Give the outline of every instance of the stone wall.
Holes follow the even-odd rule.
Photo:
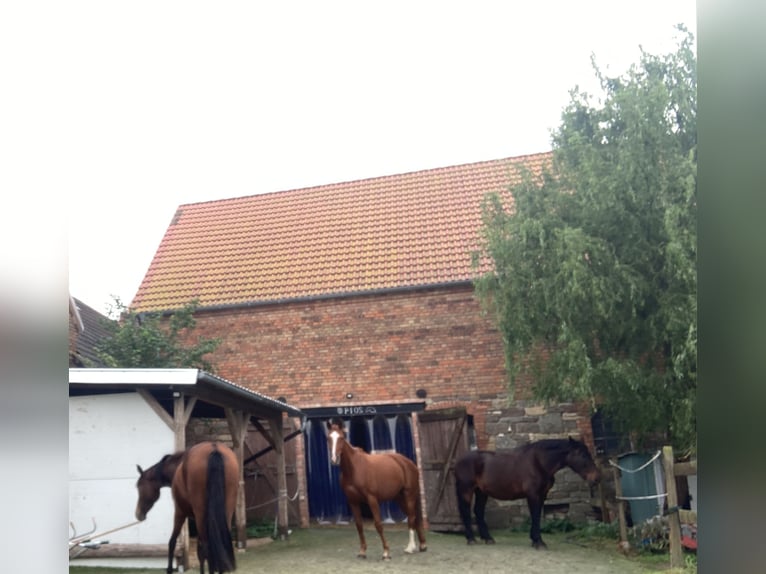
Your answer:
[[[512,449],[527,443],[549,438],[564,438],[571,437],[583,441],[594,454],[593,436],[587,407],[568,403],[546,406],[531,401],[519,400],[511,407],[493,409],[488,413],[486,423],[490,450]],[[595,520],[600,513],[592,505],[593,497],[598,497],[597,489],[592,493],[588,483],[568,467],[555,474],[555,483],[546,500],[544,514],[545,518],[566,519],[574,523],[582,523]],[[490,499],[487,505],[486,518],[491,528],[520,527],[530,517],[526,500],[502,501]]]

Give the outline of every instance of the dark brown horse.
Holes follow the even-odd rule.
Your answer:
[[[427,549],[422,517],[418,469],[411,459],[398,453],[369,454],[357,447],[352,446],[346,439],[342,421],[328,422],[328,440],[332,465],[340,465],[341,474],[340,478],[341,486],[346,496],[354,518],[360,542],[359,558],[366,558],[367,547],[364,532],[361,504],[366,503],[372,512],[375,527],[380,537],[383,548],[383,561],[391,558],[389,546],[384,534],[379,505],[380,502],[395,500],[407,517],[409,532],[409,542],[404,551],[411,554],[418,550],[423,551]],[[419,547],[415,542],[416,531],[419,539]]]
[[[161,487],[170,485],[175,505],[174,527],[168,546],[168,574],[173,571],[173,557],[178,536],[187,517],[193,517],[198,531],[197,552],[200,565],[200,574],[204,574],[206,559],[211,574],[234,571],[236,567],[230,528],[236,501],[239,478],[239,467],[236,456],[228,446],[219,442],[204,442],[195,445],[188,450],[165,456],[157,463],[145,471],[138,465],[139,478],[137,482],[138,500],[135,515],[138,520],[144,521],[147,514],[159,497]]]
[[[530,537],[535,548],[546,548],[540,534],[540,522],[544,501],[554,482],[554,474],[565,467],[569,467],[592,485],[600,480],[600,474],[586,446],[581,441],[570,439],[548,439],[530,443],[506,452],[472,451],[465,454],[456,462],[455,469],[457,500],[468,544],[474,544],[475,540],[471,524],[470,507],[472,499],[475,495],[474,511],[480,538],[488,544],[494,543],[484,518],[484,512],[488,497],[503,500],[526,498],[531,518]]]

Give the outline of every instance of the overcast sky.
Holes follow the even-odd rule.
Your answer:
[[[674,24],[682,22],[696,35],[695,0],[513,2],[443,1],[332,2],[325,0],[293,2],[66,2],[65,20],[55,22],[63,43],[51,47],[50,56],[62,85],[52,112],[65,134],[55,151],[70,181],[66,197],[70,293],[103,313],[115,295],[130,303],[178,205],[283,190],[540,152],[550,150],[550,136],[575,84],[595,91],[591,53],[602,70],[617,74],[639,59],[639,45],[653,54],[673,49]]]

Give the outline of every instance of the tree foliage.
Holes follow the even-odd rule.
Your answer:
[[[107,367],[140,368],[198,368],[211,373],[215,372],[214,365],[204,358],[219,346],[221,340],[198,337],[192,345],[187,342],[195,339],[193,332],[196,326],[194,314],[197,308],[197,302],[193,301],[182,308],[166,315],[159,313],[138,313],[121,302],[119,298],[114,298],[113,309],[110,309],[110,315],[119,314],[120,320],[103,322],[110,335],[98,343],[96,349],[99,358]]]
[[[523,174],[523,182],[511,189],[512,205],[499,195],[489,195],[484,202],[483,248],[475,255],[491,259],[494,270],[477,280],[477,294],[495,315],[505,343],[508,370],[512,385],[522,375],[530,378],[536,398],[547,400],[591,400],[637,439],[651,437],[671,440],[678,448],[696,448],[697,275],[696,270],[696,61],[692,34],[679,25],[676,51],[661,56],[641,52],[640,60],[621,77],[607,77],[592,63],[603,92],[599,99],[575,88],[553,138],[553,165],[541,175]]]

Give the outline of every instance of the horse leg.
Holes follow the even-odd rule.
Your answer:
[[[173,559],[177,540],[186,517],[185,515],[176,511],[174,517],[174,524],[171,536],[168,545],[168,565],[166,570],[167,574],[171,574],[173,571]]]
[[[419,541],[419,551],[423,552],[427,550],[427,546],[423,519],[422,506],[419,487],[418,489],[416,489],[412,499],[413,501],[414,510],[413,510],[416,529]]]
[[[547,545],[542,540],[540,531],[541,517],[543,506],[543,499],[536,496],[528,496],[527,499],[531,520],[531,524],[530,537],[532,542],[532,546],[537,549],[546,549]]]
[[[419,549],[415,541],[415,532],[417,531],[420,544],[419,551],[426,551],[425,539],[421,523],[417,513],[417,505],[410,495],[407,491],[403,491],[396,497],[396,502],[402,510],[407,516],[409,539],[408,545],[404,550],[405,553],[412,554]]]
[[[376,498],[369,496],[367,502],[373,516],[374,524],[381,541],[383,548],[383,553],[382,560],[390,560],[391,558],[389,546],[384,534],[382,521],[380,511],[379,504]]]
[[[364,559],[366,558],[366,552],[367,546],[363,526],[363,519],[360,505],[357,503],[349,503],[353,515],[360,543],[360,549],[357,556]]]
[[[205,574],[205,562],[207,559],[207,545],[205,540],[198,536],[197,543],[197,553],[199,565],[200,574]],[[211,571],[211,574],[216,574]]]
[[[468,544],[475,544],[475,539],[471,522],[470,507],[474,493],[472,488],[467,488],[458,481],[456,483],[458,508],[464,527],[464,533]]]
[[[485,541],[486,544],[494,544],[495,542],[493,538],[490,534],[485,519],[485,510],[488,498],[487,494],[478,489],[477,489],[475,494],[474,513],[476,517],[477,526],[480,538]]]

